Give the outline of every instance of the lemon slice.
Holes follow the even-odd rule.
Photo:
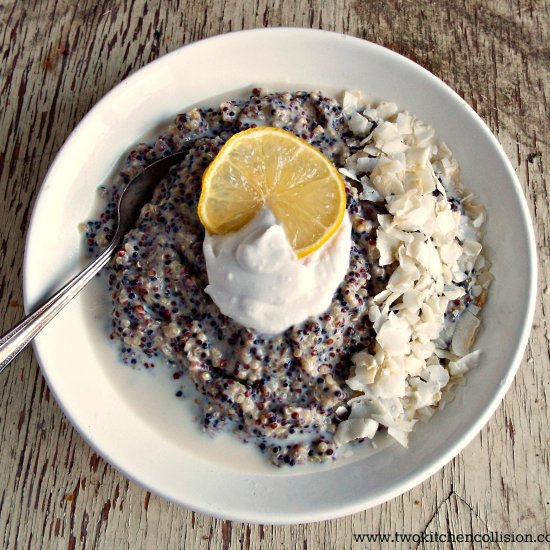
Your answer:
[[[222,148],[204,173],[202,180],[202,190],[198,207],[198,215],[206,230],[211,234],[224,234],[238,230],[251,221],[262,208],[269,207],[277,219],[283,226],[289,242],[299,257],[303,257],[317,249],[333,235],[342,222],[346,207],[346,199],[344,182],[334,165],[317,149],[288,131],[272,127],[256,127],[241,132],[231,137]]]

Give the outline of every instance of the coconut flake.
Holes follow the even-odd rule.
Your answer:
[[[342,101],[343,113],[348,114],[354,112],[356,112],[362,95],[361,92],[354,90],[348,91],[348,90],[344,92]]]
[[[360,181],[356,174],[350,170],[349,170],[345,168],[339,168],[338,171],[343,175],[348,178],[354,180],[352,181],[360,182]]]
[[[453,336],[451,346],[452,351],[458,355],[463,356],[467,354],[473,342],[480,323],[479,319],[467,310],[465,310],[457,322]]]
[[[407,147],[403,141],[398,129],[395,124],[386,121],[376,127],[376,128],[372,133],[372,139],[374,143],[380,150],[388,155],[405,151]]]
[[[379,263],[380,267],[392,264],[397,258],[398,250],[402,243],[397,237],[391,235],[386,231],[380,228],[377,232],[377,237],[376,246],[380,254]]]
[[[403,191],[404,165],[400,160],[392,159],[385,157],[380,157],[370,175],[371,180],[373,185],[380,194],[385,197],[394,194],[400,195]]]
[[[398,113],[398,106],[392,102],[388,102],[382,101],[377,105],[376,110],[377,116],[379,119],[383,119],[387,120],[391,118]]]
[[[376,338],[378,343],[390,356],[405,355],[410,352],[410,339],[412,331],[410,325],[404,320],[393,313],[390,313],[387,320],[381,325]]]
[[[376,361],[375,357],[369,354],[365,350],[357,353],[353,356],[352,361],[355,367],[353,376],[346,381],[348,386],[355,391],[364,391],[365,387],[374,382],[380,366]]]
[[[362,115],[354,111],[351,116],[348,125],[350,129],[355,135],[360,136],[364,136],[369,133],[372,127],[372,123],[366,118]]]
[[[454,361],[450,361],[448,367],[451,376],[455,376],[462,375],[479,365],[481,354],[481,350],[476,350]]]
[[[362,186],[362,190],[359,194],[359,199],[368,201],[373,202],[381,202],[385,199],[379,193],[372,185],[371,180],[367,176],[363,176],[360,180]]]
[[[376,434],[378,427],[378,422],[371,419],[357,418],[342,421],[338,426],[333,438],[334,443],[339,446],[359,438],[367,438],[371,439]]]
[[[404,136],[408,136],[408,135],[412,134],[413,130],[412,123],[414,118],[410,114],[402,112],[397,114],[395,122],[396,125],[400,134]]]

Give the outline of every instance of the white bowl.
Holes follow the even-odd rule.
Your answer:
[[[199,433],[188,409],[173,394],[174,388],[166,382],[168,369],[157,369],[155,374],[137,372],[117,363],[117,351],[109,342],[105,284],[98,277],[35,341],[35,351],[51,390],[70,421],[93,448],[116,468],[154,493],[198,511],[229,519],[267,523],[298,523],[338,517],[377,505],[413,487],[442,467],[476,435],[500,403],[520,363],[532,321],[536,288],[536,265],[534,237],[526,203],[511,165],[492,133],[470,107],[445,84],[410,60],[379,46],[352,37],[316,30],[271,28],[222,35],[176,50],[125,79],[101,100],[78,125],[57,156],[46,177],[35,206],[28,235],[24,267],[24,296],[28,311],[79,268],[83,242],[77,224],[91,218],[97,186],[106,180],[131,146],[181,112],[198,103],[214,103],[221,98],[231,98],[259,84],[273,90],[293,89],[322,90],[331,93],[346,89],[360,89],[369,96],[393,101],[435,127],[438,136],[449,144],[460,163],[465,184],[488,208],[485,244],[495,278],[482,318],[482,328],[476,345],[484,351],[482,366],[468,374],[467,388],[459,388],[455,400],[414,433],[408,450],[394,444],[369,457],[362,452],[328,465],[276,469],[261,458],[252,445],[236,444],[229,435],[212,438]]]

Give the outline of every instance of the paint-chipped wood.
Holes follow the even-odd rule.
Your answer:
[[[0,547],[5,548],[367,548],[367,543],[354,543],[353,533],[503,532],[550,533],[548,390],[550,382],[550,334],[545,315],[550,308],[549,275],[549,199],[544,170],[549,164],[550,4],[544,0],[268,0],[177,0],[153,2],[145,0],[12,0],[0,2],[0,330],[5,331],[22,316],[21,272],[25,234],[36,193],[50,163],[75,125],[99,98],[131,72],[181,45],[223,32],[266,26],[304,26],[344,32],[377,42],[413,59],[450,84],[485,119],[503,145],[521,181],[534,219],[540,258],[538,303],[534,326],[522,367],[502,405],[479,435],[458,457],[420,486],[382,506],[338,520],[291,527],[258,526],[216,520],[167,503],[125,479],[97,456],[71,427],[52,398],[28,348],[0,378]],[[389,544],[382,548],[409,547]]]

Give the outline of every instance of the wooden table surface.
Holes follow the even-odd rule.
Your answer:
[[[69,424],[49,392],[30,348],[24,351],[0,380],[0,547],[5,548],[400,548],[468,548],[472,545],[355,543],[353,533],[484,533],[489,532],[550,533],[548,393],[550,389],[549,333],[544,312],[550,305],[548,286],[549,201],[543,168],[550,164],[549,143],[550,2],[546,0],[197,0],[148,1],[144,0],[10,0],[0,2],[0,290],[1,332],[5,331],[23,316],[21,281],[24,240],[35,197],[50,163],[77,122],[107,91],[144,64],[182,45],[224,32],[264,26],[303,26],[343,32],[377,42],[411,58],[445,81],[476,109],[502,143],[524,188],[536,229],[539,257],[539,293],[534,326],[520,371],[496,414],[468,447],[438,473],[409,492],[379,507],[337,520],[298,526],[263,526],[216,520],[169,503],[129,481],[96,455]],[[519,548],[523,545],[489,544],[483,547]],[[549,548],[550,544],[527,545],[531,548]]]

